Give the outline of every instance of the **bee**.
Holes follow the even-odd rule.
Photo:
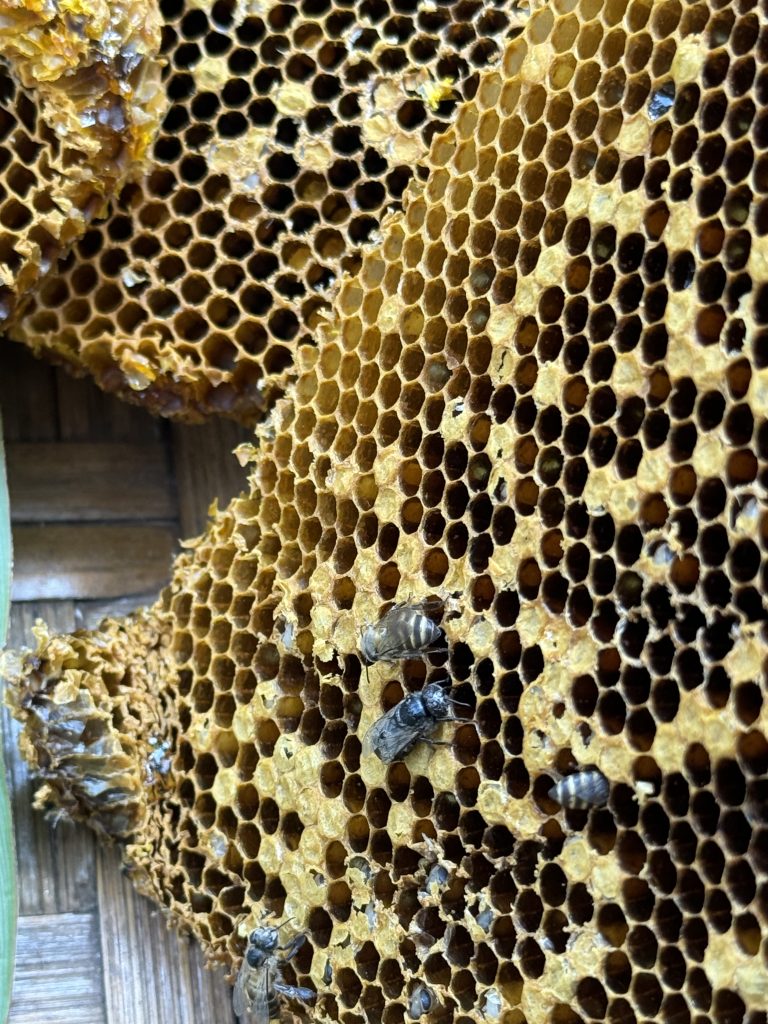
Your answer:
[[[442,721],[461,721],[451,714],[451,706],[457,702],[451,700],[444,689],[439,684],[431,683],[425,686],[421,692],[408,695],[373,724],[364,738],[363,749],[364,754],[373,753],[385,763],[392,763],[403,759],[420,740],[433,743],[430,737]]]
[[[323,980],[325,985],[330,985],[333,979],[333,971],[331,963],[329,959],[328,959],[325,966],[323,976]]]
[[[549,790],[549,797],[559,803],[564,807],[574,809],[601,805],[607,802],[611,785],[602,773],[596,770],[588,770],[565,777]]]
[[[439,890],[445,888],[449,879],[449,874],[447,869],[442,864],[438,863],[432,866],[425,879],[424,890],[427,894],[430,892],[433,885]]]
[[[426,653],[436,653],[447,650],[446,644],[440,642],[444,637],[443,631],[423,612],[429,603],[421,602],[414,605],[403,603],[395,605],[374,625],[368,625],[363,629],[360,646],[361,652],[366,662],[393,661],[418,657]]]
[[[495,1019],[501,1017],[502,1004],[499,992],[495,988],[491,988],[486,991],[484,1001],[484,1005],[480,1011],[486,1018]]]
[[[431,1010],[434,1002],[434,997],[432,991],[425,985],[421,983],[414,988],[409,1001],[409,1007],[408,1012],[410,1017],[415,1020],[418,1019]]]
[[[278,947],[278,929],[273,927],[260,927],[251,932],[245,955],[236,980],[233,993],[233,1007],[240,1024],[267,1024],[279,1016],[279,995],[307,1002],[314,1000],[316,993],[310,989],[288,985],[281,982],[282,963],[289,961],[305,941],[305,935],[297,935],[287,947]],[[276,956],[278,948],[287,950],[285,957]]]

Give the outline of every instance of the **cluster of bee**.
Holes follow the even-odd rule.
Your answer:
[[[461,721],[451,714],[451,706],[457,703],[449,698],[445,688],[430,682],[420,693],[408,695],[374,724],[364,738],[363,752],[374,753],[386,764],[402,759],[420,740],[432,742],[430,738],[442,721]],[[442,631],[425,613],[427,602],[418,605],[398,604],[386,613],[377,624],[367,626],[363,632],[360,646],[362,654],[367,663],[402,660],[447,650]],[[606,803],[609,793],[609,782],[598,770],[587,770],[562,778],[548,793],[551,798],[567,808],[586,808]]]
[[[283,965],[290,961],[305,941],[305,935],[297,935],[286,947],[279,946],[278,928],[261,926],[250,933],[246,950],[234,987],[233,1008],[241,1024],[266,1024],[279,1017],[279,996],[310,1003],[317,995],[310,989],[285,984],[282,979]],[[449,697],[449,690],[437,683],[428,683],[420,692],[407,695],[373,724],[363,740],[363,753],[373,754],[386,764],[401,760],[420,742],[435,743],[432,736],[443,721],[462,721],[451,712],[457,702]],[[360,650],[366,664],[404,660],[447,651],[443,630],[426,614],[430,602],[416,604],[401,603],[394,606],[375,624],[366,626],[361,635]],[[599,771],[591,770],[564,777],[549,792],[550,797],[567,808],[584,808],[606,803],[609,793],[609,782]],[[420,983],[412,990],[407,1011],[412,1019],[417,1019],[430,1011],[434,998],[430,989]]]
[[[374,754],[385,763],[391,763],[402,759],[419,741],[434,742],[431,738],[440,723],[446,721],[458,721],[451,709],[456,702],[450,699],[446,690],[437,683],[428,683],[420,693],[409,694],[374,723],[364,738],[363,753]],[[362,634],[360,647],[363,657],[368,664],[411,659],[448,650],[442,630],[425,613],[430,603],[423,602],[415,605],[403,603],[395,605],[376,624],[366,626]]]
[[[311,989],[285,984],[282,980],[283,965],[292,958],[305,941],[305,935],[299,934],[285,947],[280,947],[278,929],[270,925],[253,930],[249,936],[245,955],[236,979],[233,995],[233,1008],[240,1024],[266,1024],[280,1017],[280,996],[308,1003],[315,1001],[316,993]],[[430,989],[423,984],[417,984],[410,997],[408,1011],[411,1018],[418,1019],[433,1008],[434,996]]]

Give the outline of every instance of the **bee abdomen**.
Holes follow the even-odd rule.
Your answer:
[[[422,614],[418,614],[413,624],[413,638],[415,641],[414,646],[419,649],[427,648],[440,637],[440,628],[429,618]]]
[[[268,992],[267,1001],[269,1020],[274,1020],[280,1018],[280,1007],[278,994],[273,988]]]
[[[602,805],[607,801],[610,790],[610,784],[603,774],[595,769],[578,773],[564,778],[549,790],[549,797],[559,803],[564,807],[576,809]]]
[[[389,632],[395,646],[404,651],[411,651],[415,653],[429,647],[440,635],[440,629],[432,620],[413,607],[398,614],[393,614],[391,622],[388,627]]]

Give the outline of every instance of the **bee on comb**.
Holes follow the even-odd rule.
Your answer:
[[[578,809],[599,806],[607,802],[610,790],[610,784],[604,775],[596,770],[586,770],[563,778],[547,792],[549,797],[565,807],[571,809]]]
[[[297,935],[287,947],[280,947],[278,929],[273,927],[260,927],[251,932],[241,967],[236,980],[233,995],[233,1008],[240,1024],[266,1024],[280,1017],[280,996],[305,1002],[312,1002],[317,995],[310,989],[285,984],[282,980],[282,965],[291,959],[305,941],[305,935]],[[284,952],[283,956],[278,956],[278,951]]]
[[[367,625],[362,632],[360,650],[366,662],[370,664],[380,661],[394,661],[420,657],[425,654],[436,653],[448,650],[442,629],[425,613],[426,609],[435,605],[439,606],[439,602],[421,602],[414,604],[400,603],[395,605],[385,613],[377,623]]]
[[[402,760],[420,740],[435,744],[431,737],[442,721],[463,721],[452,714],[451,708],[456,702],[450,699],[446,691],[437,683],[428,683],[421,692],[410,694],[378,719],[370,728],[363,741],[363,751],[367,754],[373,753],[386,763]]]

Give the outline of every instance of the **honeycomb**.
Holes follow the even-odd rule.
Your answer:
[[[358,266],[360,249],[374,237],[387,211],[400,203],[404,189],[426,157],[430,138],[445,125],[460,96],[473,94],[478,70],[499,57],[505,36],[518,32],[525,15],[499,0],[450,0],[438,3],[409,0],[302,0],[296,3],[163,0],[166,112],[145,179],[124,188],[107,223],[93,226],[21,313],[11,335],[79,370],[89,370],[102,387],[166,415],[195,419],[214,412],[252,421],[291,374],[298,346],[312,343],[321,319],[328,312],[334,281]]]
[[[149,611],[68,637],[40,636],[13,683],[12,700],[25,725],[27,753],[45,780],[44,800],[83,818],[126,802],[116,826],[135,883],[201,940],[213,959],[238,967],[248,930],[269,915],[308,935],[286,977],[317,990],[319,1020],[397,1024],[426,1012],[437,1021],[765,1024],[768,983],[768,723],[766,719],[766,329],[766,42],[764,14],[751,2],[557,0],[536,12],[430,149],[428,178],[407,185],[403,212],[387,218],[356,273],[345,277],[315,346],[297,349],[299,377],[240,455],[250,461],[250,492],[233,501],[177,560],[171,584]],[[406,694],[449,676],[468,722],[442,726],[443,747],[419,745],[399,764],[360,756],[366,729]],[[423,660],[361,666],[359,636],[395,601],[437,601],[450,650]],[[599,770],[611,783],[606,807],[564,809],[548,795],[554,783],[578,770]],[[101,755],[103,772],[75,772]]]
[[[165,109],[160,80],[160,16],[152,0],[34,2],[30,0],[5,0],[0,28],[0,181],[0,326],[10,319],[17,301],[56,265],[57,259],[96,217],[105,215],[107,202],[126,180],[140,171]]]

